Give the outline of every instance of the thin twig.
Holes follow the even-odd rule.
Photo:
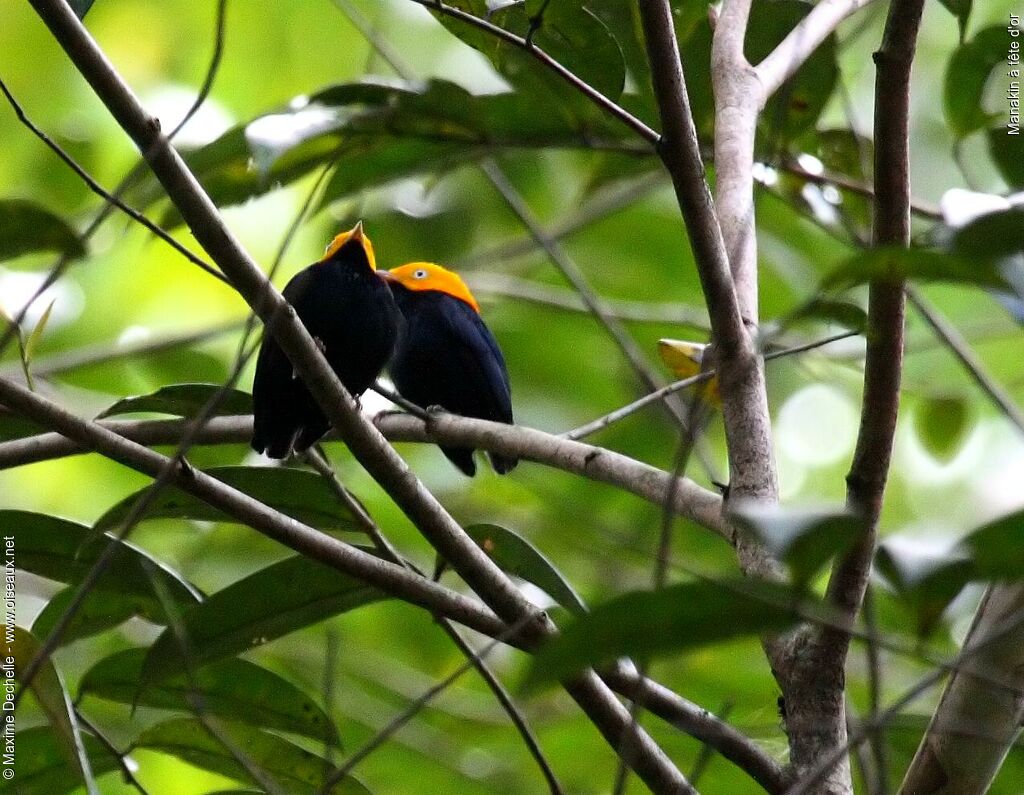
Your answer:
[[[593,434],[615,423],[650,405],[664,394],[672,393],[709,380],[717,376],[717,369],[710,369],[690,377],[677,381],[613,411],[582,426],[562,434],[565,439],[578,440]],[[770,352],[763,357],[766,361],[801,353],[859,335],[855,330],[837,334],[824,339]]]
[[[319,791],[319,795],[326,795],[331,792],[333,787],[346,776],[369,755],[379,748],[396,732],[412,719],[422,708],[475,666],[475,661],[483,659],[501,643],[523,628],[531,617],[527,616],[507,629],[503,636],[490,640],[483,647],[458,666],[447,676],[438,682],[413,701],[365,744],[355,752],[325,780]]]
[[[581,297],[575,291],[501,273],[475,271],[466,275],[466,280],[476,295],[482,296],[485,301],[489,296],[509,298],[576,313],[592,314]],[[709,329],[706,311],[687,304],[677,303],[633,301],[598,296],[598,300],[602,303],[608,316],[618,321],[664,325],[678,325],[705,332]]]
[[[657,146],[660,140],[658,133],[580,78],[530,41],[514,34],[486,20],[437,0],[410,0],[413,2],[437,13],[445,15],[477,28],[505,42],[525,51],[604,111],[627,126],[651,144]]]
[[[451,623],[442,616],[435,614],[435,620],[462,653],[475,667],[517,730],[539,767],[552,795],[560,795],[563,791],[553,771],[528,723],[511,696],[484,660],[473,651]],[[311,465],[325,480],[338,498],[356,517],[357,521],[384,557],[394,563],[422,575],[420,571],[410,564],[390,543],[363,505],[341,482],[322,448],[318,446],[306,456]]]
[[[118,765],[124,782],[138,791],[142,795],[150,795],[135,775],[127,759],[127,753],[120,752],[106,735],[91,721],[84,714],[76,705],[75,712],[78,722],[82,725],[96,738]]]
[[[988,372],[985,366],[956,327],[934,306],[925,297],[914,285],[907,285],[906,291],[908,299],[947,348],[952,352],[971,378],[994,405],[1018,430],[1024,433],[1024,413],[1008,393]]]
[[[45,132],[30,120],[3,80],[0,78],[0,89],[17,116],[18,120],[58,156],[90,189],[107,203],[116,207],[137,223],[141,225],[181,254],[190,262],[221,281],[227,283],[225,276],[172,237],[168,232],[136,210],[125,203],[117,196],[104,188],[68,153]]]

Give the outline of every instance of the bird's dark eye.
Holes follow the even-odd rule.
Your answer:
[[[419,269],[414,272],[414,278],[419,279],[423,279],[427,277],[427,271],[423,269]]]

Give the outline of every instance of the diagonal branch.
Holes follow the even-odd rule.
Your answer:
[[[477,28],[509,44],[525,51],[608,114],[622,122],[651,144],[658,145],[659,135],[642,121],[614,102],[557,61],[541,49],[532,41],[512,33],[486,20],[455,7],[446,4],[440,0],[410,0],[419,5]]]
[[[850,15],[869,4],[873,0],[821,0],[786,37],[755,69],[763,94],[762,103],[778,90],[787,79],[793,76],[800,67],[838,26]]]
[[[723,402],[723,413],[730,464],[730,494],[740,498],[776,500],[777,490],[764,376],[755,344],[744,325],[744,318],[730,268],[730,257],[705,177],[676,40],[671,6],[667,0],[642,0],[640,9],[656,96],[663,127],[663,140],[659,152],[672,180],[689,237],[709,312]],[[742,568],[747,572],[770,576],[777,569],[759,547],[743,542],[738,549]],[[719,163],[717,170],[719,181],[727,166]]]
[[[617,487],[659,506],[663,503],[669,480],[666,472],[621,454],[522,426],[514,426],[445,414],[432,416],[429,430],[422,421],[410,415],[389,413],[378,416],[374,423],[390,441],[438,443],[472,447],[537,462]],[[0,470],[86,452],[93,448],[59,433],[46,433],[0,444]],[[677,513],[729,540],[732,533],[722,514],[722,497],[685,478],[675,490],[674,508]],[[95,423],[139,444],[148,445],[173,444],[179,442],[189,425],[189,420],[133,420],[111,419]],[[199,444],[247,443],[252,433],[252,416],[212,418],[196,437]]]

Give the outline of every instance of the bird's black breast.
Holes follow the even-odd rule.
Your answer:
[[[398,337],[401,315],[385,282],[375,272],[343,264],[324,263],[312,266],[299,274],[286,286],[284,293],[311,335],[320,342],[329,363],[347,389],[355,395],[361,394],[373,381],[391,356]]]
[[[466,416],[503,422],[512,422],[512,412],[509,381],[503,356],[491,333],[475,311],[462,301],[437,291],[413,292],[400,287],[395,292],[397,301],[406,319],[406,327],[399,340],[391,370],[396,386],[405,397],[422,406],[439,405],[452,412]]]
[[[284,288],[283,295],[294,307],[299,318],[321,347],[328,362],[348,391],[357,397],[366,390],[387,363],[394,349],[402,322],[401,315],[385,282],[367,264],[334,259],[313,265],[295,275]],[[279,345],[272,337],[265,335],[258,358],[253,388],[254,412],[253,448],[276,458],[286,457],[293,449],[301,451],[309,447],[327,431],[329,423]]]

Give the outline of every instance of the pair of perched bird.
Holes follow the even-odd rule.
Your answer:
[[[436,406],[463,416],[512,423],[509,377],[501,350],[479,314],[479,306],[459,275],[433,263],[415,262],[387,271],[378,271],[373,248],[360,223],[334,238],[322,259],[293,276],[282,292],[320,348],[343,385],[358,398],[388,364],[396,388],[404,398],[424,408]],[[330,424],[274,338],[265,334],[259,354],[253,386],[254,418],[253,450],[278,459],[307,449],[328,431]],[[472,448],[441,447],[445,455],[468,476],[476,474]],[[491,454],[492,465],[498,473],[505,474],[517,464],[517,460]]]

